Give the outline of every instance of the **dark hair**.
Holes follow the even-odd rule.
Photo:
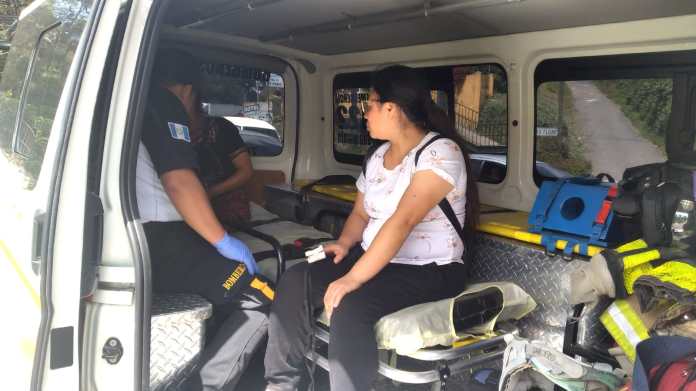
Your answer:
[[[185,84],[196,85],[200,76],[200,63],[190,54],[184,50],[172,48],[166,48],[158,51],[152,75],[153,81],[157,84],[168,85]]]
[[[375,71],[372,76],[372,88],[379,96],[380,102],[391,102],[399,106],[409,120],[416,125],[426,130],[431,130],[457,143],[461,150],[465,160],[467,176],[466,201],[466,213],[464,227],[467,240],[466,247],[466,256],[470,257],[473,247],[473,240],[479,216],[479,203],[477,185],[471,171],[471,166],[467,152],[468,147],[463,139],[453,127],[452,122],[444,111],[432,101],[428,82],[415,69],[401,65],[393,65]]]

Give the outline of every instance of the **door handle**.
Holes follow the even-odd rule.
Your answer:
[[[33,232],[31,256],[31,267],[34,274],[39,275],[40,273],[42,261],[42,252],[46,214],[46,213],[36,213],[33,222]]]

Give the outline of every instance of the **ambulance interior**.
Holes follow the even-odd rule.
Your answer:
[[[253,157],[254,175],[246,190],[252,203],[251,229],[235,233],[251,247],[264,275],[273,280],[287,267],[304,259],[304,250],[338,236],[356,193],[350,181],[326,184],[313,182],[330,175],[359,176],[363,157],[371,143],[359,105],[369,94],[370,72],[385,65],[404,64],[417,68],[430,84],[432,100],[447,112],[454,126],[467,141],[482,204],[480,235],[472,268],[472,281],[510,281],[523,288],[536,304],[536,309],[501,333],[511,332],[529,338],[540,338],[555,348],[587,360],[618,365],[617,360],[607,352],[613,342],[597,320],[601,310],[570,306],[563,296],[562,276],[589,259],[588,254],[573,254],[570,261],[546,254],[538,239],[527,232],[527,219],[542,181],[573,176],[607,174],[618,181],[626,168],[668,160],[665,136],[675,126],[674,113],[693,109],[696,98],[686,93],[696,74],[696,3],[691,1],[613,0],[558,1],[550,0],[385,1],[355,0],[343,2],[268,0],[256,1],[172,0],[157,10],[154,48],[175,47],[189,52],[201,62],[201,97],[208,115],[222,117],[236,124]],[[466,387],[475,368],[499,366],[505,344],[500,340],[478,348],[424,360],[384,351],[378,390],[402,389],[407,382],[413,390],[444,388],[442,367],[449,367],[454,375],[449,389]],[[152,390],[178,382],[196,362],[181,363],[156,375],[154,352],[150,357]],[[257,352],[248,373],[236,389],[260,389],[262,366]],[[260,125],[240,129],[246,118],[259,121]],[[423,347],[422,351],[450,351],[456,347]],[[155,49],[143,63],[153,64]],[[153,328],[151,338],[161,331]]]

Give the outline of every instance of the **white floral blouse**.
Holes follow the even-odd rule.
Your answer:
[[[458,145],[450,139],[441,139],[433,142],[420,154],[418,165],[414,164],[416,152],[437,133],[429,132],[418,145],[409,152],[399,165],[390,171],[384,167],[384,155],[390,143],[386,142],[375,151],[366,167],[366,175],[361,174],[356,183],[358,190],[364,194],[364,207],[370,219],[363,233],[362,248],[367,250],[384,223],[395,211],[403,194],[409,185],[415,172],[429,170],[455,186],[446,196],[459,220],[463,225],[465,214],[466,172],[464,159]],[[434,262],[441,265],[453,262],[461,262],[464,246],[455,229],[439,207],[435,206],[411,232],[399,251],[390,262],[408,264],[423,265]]]

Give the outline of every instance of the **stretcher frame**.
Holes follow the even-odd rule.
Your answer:
[[[518,330],[510,324],[506,324],[497,330],[497,336],[461,346],[443,347],[432,347],[421,349],[404,357],[391,350],[379,350],[378,361],[378,373],[383,376],[397,383],[412,384],[431,384],[431,391],[446,391],[451,377],[478,366],[495,361],[501,361],[508,342],[518,335]],[[306,352],[306,358],[328,372],[330,371],[328,358],[316,349]],[[432,369],[422,370],[407,370],[398,367],[399,359],[407,357],[432,367]],[[328,344],[330,339],[329,327],[321,321],[317,319],[314,329],[315,337],[324,344]]]

